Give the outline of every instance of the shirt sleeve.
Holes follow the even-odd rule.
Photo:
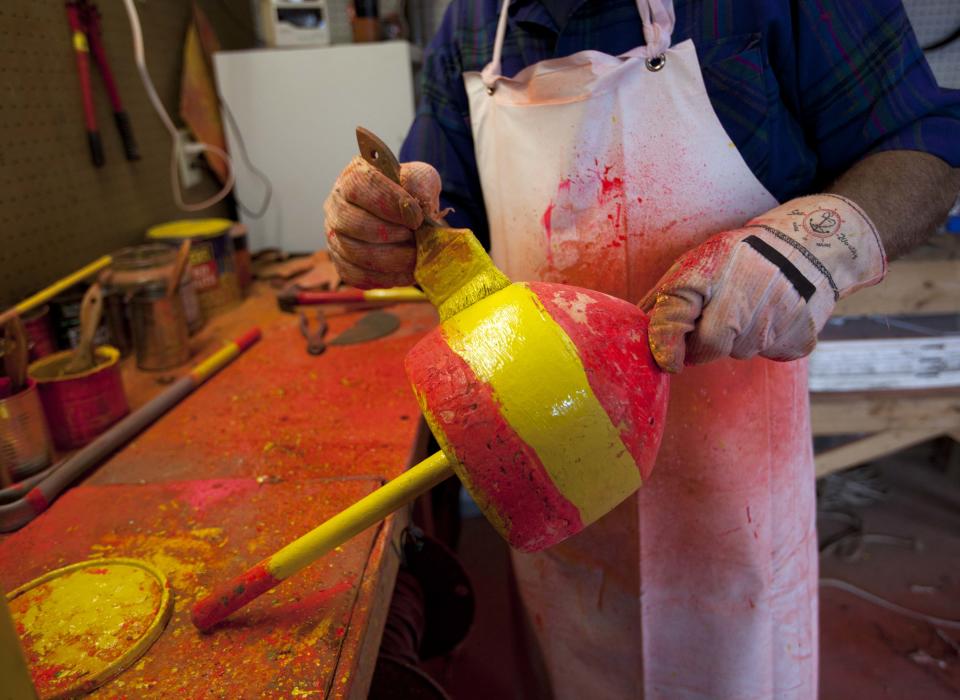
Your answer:
[[[866,2],[843,0],[798,0],[796,32],[800,117],[807,139],[819,156],[821,179],[833,179],[867,154],[887,150],[918,150],[937,156],[954,167],[960,166],[960,91],[940,88],[924,57],[900,0],[873,0]]]
[[[485,247],[489,248],[489,231],[475,156],[469,114],[469,105],[462,76],[464,70],[457,39],[458,16],[463,10],[464,3],[454,0],[447,9],[441,26],[425,52],[420,82],[420,97],[414,121],[400,152],[400,161],[420,160],[429,163],[437,169],[442,179],[441,208],[452,207],[454,211],[445,218],[451,225],[471,229]]]

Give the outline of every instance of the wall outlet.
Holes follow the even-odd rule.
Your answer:
[[[188,189],[201,183],[202,177],[202,166],[199,160],[203,157],[201,153],[192,153],[188,152],[185,146],[194,142],[188,130],[184,129],[179,129],[178,134],[177,148],[180,186],[184,189]]]

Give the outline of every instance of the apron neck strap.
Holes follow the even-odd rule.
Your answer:
[[[670,47],[672,33],[675,23],[675,13],[672,0],[637,0],[637,6],[642,22],[645,46],[641,47],[639,53],[641,57],[648,60],[660,56]],[[482,82],[491,90],[500,76],[502,52],[508,21],[509,7],[511,0],[503,0],[495,37],[492,60],[484,68],[481,73]]]
[[[670,46],[672,34],[675,23],[675,13],[672,0],[636,0],[643,27],[645,46],[641,48],[640,55],[645,59],[649,60],[663,55]]]

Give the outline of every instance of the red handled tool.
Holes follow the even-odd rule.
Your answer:
[[[100,13],[94,4],[83,0],[72,0],[65,4],[77,65],[83,103],[86,127],[92,161],[96,167],[101,167],[105,161],[101,137],[97,124],[90,79],[89,56],[93,56],[105,85],[113,110],[115,122],[120,135],[127,160],[134,161],[140,158],[129,118],[123,107],[118,90],[103,47],[100,23]]]
[[[411,287],[401,287],[385,289],[330,291],[310,291],[294,286],[280,293],[277,298],[280,309],[285,312],[292,312],[296,306],[311,306],[333,304],[378,303],[389,304],[407,302],[428,302],[427,298],[421,290]]]

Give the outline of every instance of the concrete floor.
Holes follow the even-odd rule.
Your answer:
[[[923,446],[876,465],[876,471],[851,479],[855,483],[830,484],[832,503],[822,503],[829,511],[820,517],[821,542],[838,531],[851,516],[862,519],[863,541],[850,540],[821,556],[821,577],[842,579],[896,603],[941,618],[960,619],[960,481],[930,467],[931,446]],[[913,620],[859,599],[845,591],[824,587],[821,591],[821,696],[822,700],[861,698],[893,698],[935,700],[960,697],[960,629],[937,629],[925,622]],[[511,589],[508,555],[506,546],[482,518],[464,519],[458,551],[472,578],[478,598],[475,626],[465,644],[448,658],[430,661],[425,667],[456,700],[541,698],[523,649],[515,599]],[[843,502],[838,504],[836,494],[843,493]]]

